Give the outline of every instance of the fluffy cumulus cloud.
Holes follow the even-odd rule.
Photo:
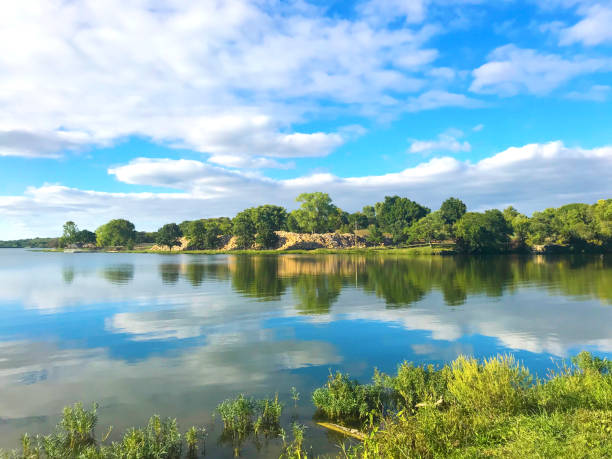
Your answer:
[[[135,2],[82,0],[74,3],[57,0],[27,0],[5,4],[0,19],[0,105],[12,108],[0,111],[0,155],[51,156],[80,147],[83,142],[96,145],[133,135],[217,155],[290,157],[327,155],[347,139],[339,132],[296,132],[292,126],[305,120],[324,101],[331,104],[373,106],[394,103],[426,86],[422,69],[434,61],[439,53],[426,43],[439,29],[419,23],[424,7],[418,2],[395,2],[404,6],[398,9],[393,2],[368,2],[352,20],[327,16],[323,9],[300,2],[214,1],[194,2],[179,0],[167,3],[150,0]],[[371,18],[369,11],[393,11],[394,17],[404,17],[412,27],[388,28]],[[268,166],[274,163],[241,161],[243,166]]]
[[[596,72],[612,70],[612,60],[607,58],[595,58],[577,57],[567,58],[554,54],[545,54],[533,49],[523,49],[511,44],[496,48],[489,56],[487,62],[473,71],[473,80],[470,89],[475,92],[512,96],[522,92],[539,95],[547,94],[576,77]]]
[[[275,180],[258,175],[216,167],[201,161],[141,158],[109,170],[119,181],[131,184],[167,187],[167,193],[115,193],[83,190],[56,185],[29,188],[23,196],[0,196],[0,212],[4,220],[2,237],[48,234],[50,228],[61,228],[61,224],[68,219],[78,221],[81,226],[93,228],[111,218],[127,217],[141,229],[155,229],[167,221],[227,215],[231,216],[246,207],[270,203],[295,207],[294,197],[301,192],[319,190],[330,193],[338,205],[350,212],[390,194],[405,195],[435,209],[447,196],[456,195],[465,201],[474,210],[512,205],[527,213],[547,207],[573,202],[592,202],[612,194],[612,147],[588,149],[567,147],[561,142],[514,147],[474,163],[450,157],[436,157],[400,172],[382,175],[341,178],[329,173],[322,173],[285,180]]]
[[[456,153],[471,151],[471,145],[469,142],[459,140],[465,134],[459,130],[452,129],[440,134],[436,140],[413,140],[408,152],[412,153],[450,152]]]
[[[84,147],[91,139],[86,133],[74,131],[70,132],[61,131],[53,132],[33,132],[25,130],[10,130],[8,131],[0,131],[0,156],[15,156],[37,158],[56,158],[60,156],[58,152],[68,150],[78,150]]]
[[[608,4],[595,3],[589,5],[586,1],[587,5],[582,6],[578,11],[583,17],[579,22],[572,26],[565,28],[560,31],[560,44],[565,45],[580,43],[589,46],[597,45],[608,42],[612,42],[612,27],[609,26],[612,24],[612,1]]]

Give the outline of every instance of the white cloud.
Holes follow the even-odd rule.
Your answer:
[[[522,49],[510,44],[495,49],[489,56],[487,63],[473,71],[474,80],[470,88],[474,92],[511,96],[524,92],[540,95],[548,94],[577,76],[603,71],[612,71],[612,60],[577,57],[569,60],[554,54],[544,54],[532,49]]]
[[[406,107],[408,111],[419,111],[436,109],[442,107],[456,107],[473,108],[482,107],[483,103],[480,101],[466,96],[462,94],[453,93],[442,90],[431,90],[409,100]]]
[[[579,11],[585,17],[574,25],[560,31],[560,45],[568,45],[576,43],[581,43],[588,46],[598,45],[607,42],[612,41],[612,5],[595,4],[579,9]]]
[[[424,20],[426,13],[427,0],[369,0],[358,5],[357,9],[364,17],[378,25],[392,22],[397,19],[401,18],[410,23]]]
[[[441,152],[443,151],[456,153],[463,152],[467,152],[471,151],[471,147],[470,142],[457,140],[463,136],[463,132],[456,130],[449,130],[440,134],[436,140],[414,140],[409,149],[409,153],[422,153]]]
[[[579,91],[575,91],[569,92],[566,96],[567,98],[575,100],[581,100],[597,102],[603,102],[607,100],[612,92],[612,87],[605,85],[593,85],[586,91],[581,92]]]
[[[212,216],[230,216],[247,207],[269,203],[295,208],[294,198],[301,192],[318,190],[328,192],[340,207],[352,211],[382,199],[387,194],[401,194],[435,209],[448,196],[459,196],[471,209],[502,208],[511,204],[526,213],[572,202],[591,202],[612,196],[612,147],[588,149],[566,147],[560,142],[514,147],[474,163],[449,157],[438,157],[396,173],[368,176],[341,178],[329,173],[323,173],[286,180],[274,180],[257,175],[230,171],[198,161],[141,158],[125,165],[112,168],[109,172],[125,183],[169,187],[180,191],[165,193],[114,193],[84,190],[55,185],[28,188],[22,196],[0,196],[1,239],[57,234],[66,220],[75,220],[81,227],[94,228],[112,218],[130,218],[139,229],[155,229],[167,222]]]
[[[134,2],[85,0],[76,2],[57,0],[26,0],[3,5],[0,26],[0,105],[11,108],[0,112],[0,132],[29,132],[33,138],[53,138],[36,149],[6,146],[0,140],[0,155],[53,156],[74,146],[63,137],[83,133],[90,145],[135,135],[212,154],[266,157],[326,156],[346,140],[339,133],[297,133],[293,127],[319,111],[321,100],[353,111],[356,103],[373,115],[376,107],[394,103],[398,97],[407,97],[427,84],[420,72],[437,57],[437,50],[428,48],[425,43],[439,30],[428,25],[388,29],[371,23],[362,14],[350,19],[326,17],[322,10],[305,4],[290,4],[274,0],[265,3],[242,0],[227,2],[177,0],[160,8],[156,0]],[[416,2],[401,2],[399,14],[420,14]]]
[[[22,130],[13,130],[9,131],[0,131],[0,156],[14,156],[35,158],[40,157],[55,158],[59,157],[62,152],[68,150],[77,150],[83,148],[91,140],[87,134],[80,132],[68,132],[64,131],[48,132],[33,132]]]
[[[436,67],[428,71],[428,75],[432,76],[432,77],[440,79],[449,81],[454,80],[457,75],[457,71],[449,67]]]
[[[472,131],[477,132],[479,132],[483,130],[485,126],[482,123],[477,125],[472,128]]]
[[[235,155],[221,154],[211,156],[208,160],[209,162],[223,166],[232,168],[247,169],[262,169],[266,168],[287,169],[295,168],[295,163],[282,163],[268,158],[260,157],[254,157]]]

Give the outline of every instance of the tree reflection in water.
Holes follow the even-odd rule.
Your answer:
[[[544,286],[554,293],[579,297],[597,298],[606,303],[612,303],[612,286],[608,281],[612,267],[609,257],[593,256],[561,256],[557,257],[527,256],[486,256],[452,257],[434,256],[422,257],[395,255],[244,255],[228,256],[213,263],[207,263],[201,259],[181,264],[167,262],[158,266],[163,284],[175,284],[182,275],[193,287],[200,287],[206,278],[230,278],[233,290],[242,295],[264,301],[278,300],[290,289],[295,299],[295,309],[302,314],[327,314],[345,286],[359,288],[384,300],[388,308],[406,307],[419,302],[432,291],[440,291],[447,306],[461,306],[473,295],[500,297],[524,285]],[[133,279],[134,266],[127,264],[106,268],[103,273],[105,278],[114,283],[125,283]],[[64,275],[66,283],[70,281],[70,272]]]

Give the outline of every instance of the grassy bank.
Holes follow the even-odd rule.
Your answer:
[[[417,367],[404,363],[393,376],[375,373],[372,384],[362,385],[341,374],[330,376],[328,383],[313,394],[314,403],[325,416],[338,422],[362,426],[369,434],[362,444],[344,451],[346,456],[367,458],[390,457],[612,457],[612,363],[583,352],[574,359],[575,366],[562,368],[544,381],[536,379],[510,356],[501,356],[482,362],[461,357],[443,368]]]
[[[340,447],[340,458],[419,457],[612,457],[612,363],[584,352],[573,359],[574,365],[561,367],[544,380],[535,378],[510,356],[500,356],[483,361],[460,357],[450,364],[440,368],[416,366],[405,362],[399,366],[396,374],[388,375],[376,372],[370,384],[362,384],[341,373],[330,375],[328,382],[313,392],[312,399],[317,411],[314,418],[356,428],[366,439],[357,445]],[[204,452],[205,429],[194,427],[181,434],[175,420],[153,416],[145,429],[129,429],[120,441],[105,444],[108,434],[96,438],[94,431],[97,422],[96,407],[86,411],[79,404],[66,408],[55,433],[44,437],[23,436],[21,450],[10,453],[0,453],[0,457],[23,458],[164,458],[197,457]],[[277,398],[257,400],[241,395],[219,404],[217,411],[223,423],[223,430],[217,442],[232,448],[237,455],[243,442],[263,437],[278,440],[280,457],[305,459],[309,456],[303,427],[293,423],[292,433],[286,433],[281,427],[283,405]]]
[[[393,247],[342,248],[331,249],[327,248],[291,250],[197,250],[167,251],[143,249],[123,250],[119,251],[115,250],[86,250],[88,249],[79,250],[79,253],[124,253],[157,254],[169,255],[186,254],[215,255],[222,254],[245,255],[303,254],[388,254],[411,255],[451,255],[456,253],[453,245],[449,244],[444,245],[424,246],[399,248]],[[63,252],[63,249],[39,249],[33,251],[54,252]]]

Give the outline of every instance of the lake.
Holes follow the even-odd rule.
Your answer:
[[[48,433],[58,421],[63,406],[79,401],[100,403],[98,434],[104,434],[108,425],[113,425],[112,440],[127,426],[144,425],[151,414],[176,417],[184,430],[193,424],[205,424],[209,430],[206,446],[209,457],[233,457],[232,447],[220,441],[221,425],[211,417],[218,402],[243,392],[257,397],[279,395],[285,403],[283,419],[286,428],[294,420],[307,425],[306,444],[314,444],[313,453],[334,452],[339,438],[316,427],[310,393],[325,382],[330,371],[341,370],[362,381],[370,380],[375,367],[391,373],[402,360],[442,364],[464,354],[480,357],[511,352],[540,377],[583,349],[603,357],[612,357],[612,256],[569,256],[415,257],[396,255],[171,255],[103,253],[48,253],[2,248],[0,262],[0,448],[17,447],[21,432]],[[279,440],[244,443],[243,456],[278,457]],[[295,406],[289,394],[293,386],[302,396]]]

